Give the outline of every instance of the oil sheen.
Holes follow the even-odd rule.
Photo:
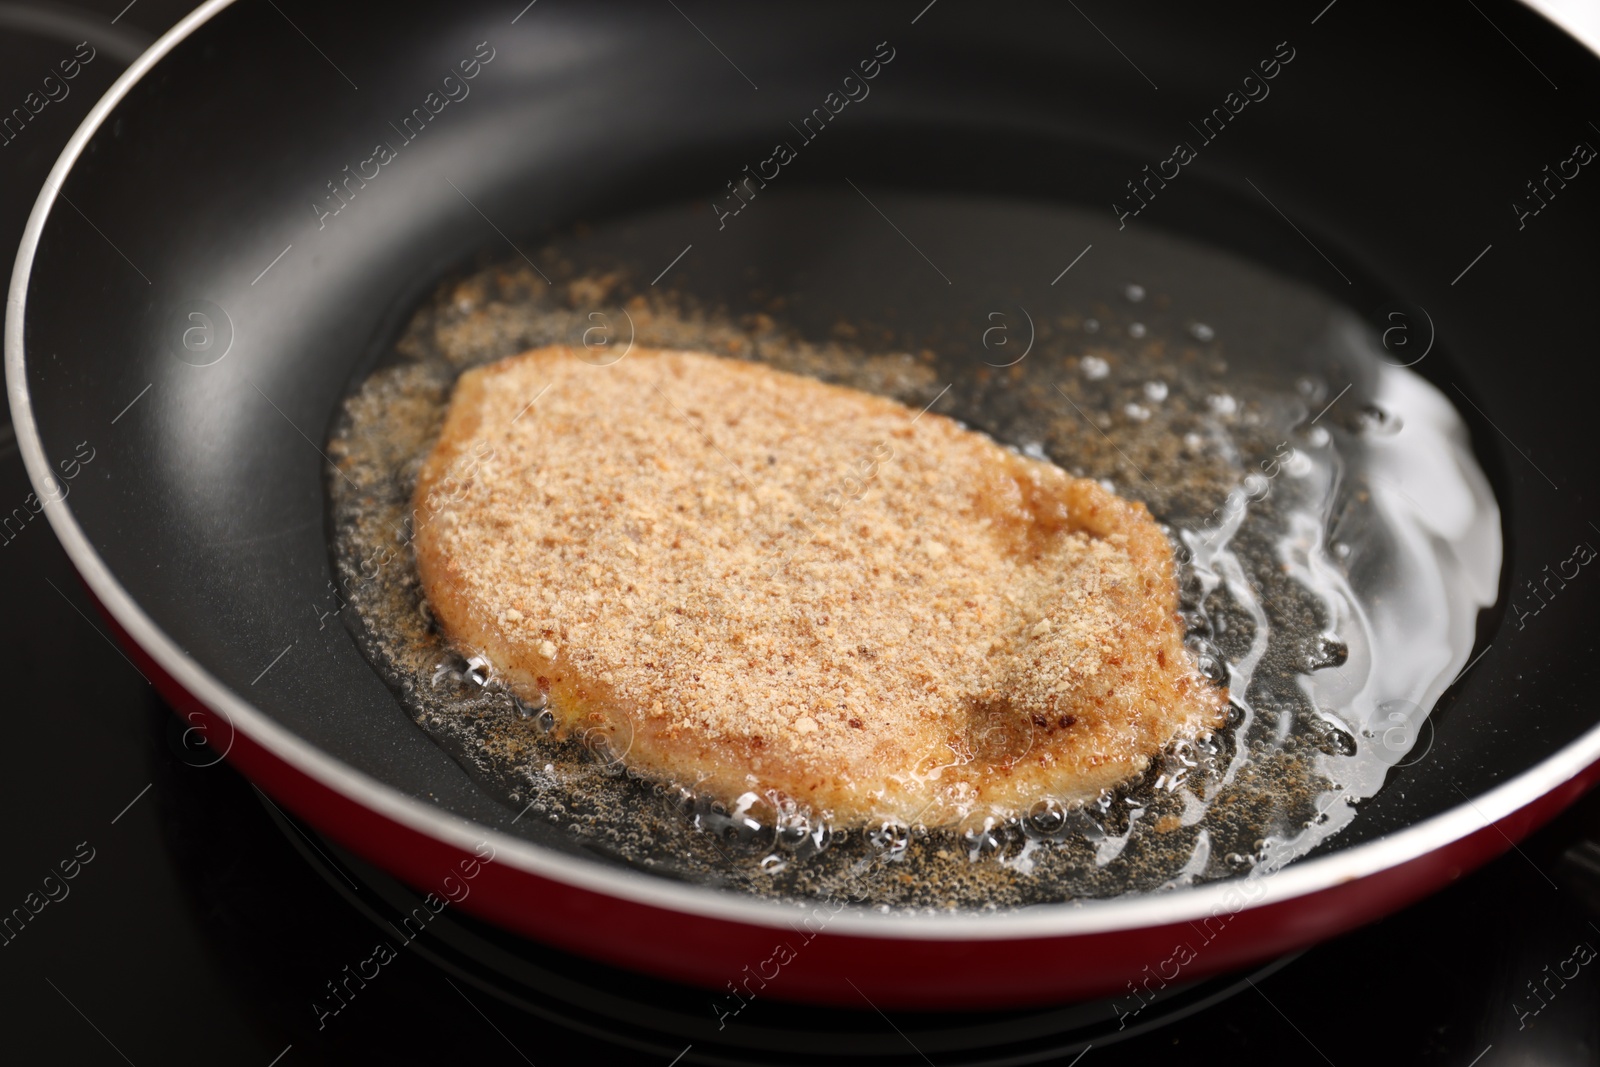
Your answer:
[[[334,564],[356,641],[411,717],[507,808],[504,829],[554,847],[684,880],[780,898],[837,898],[888,911],[985,910],[1153,891],[1280,868],[1348,825],[1393,767],[1426,759],[1426,717],[1470,659],[1478,611],[1495,603],[1502,557],[1499,512],[1459,414],[1439,390],[1383,347],[1377,333],[1340,305],[1222,254],[1162,236],[1123,236],[1124,259],[1025,308],[1021,298],[949,300],[913,322],[870,284],[853,284],[831,301],[783,258],[714,284],[686,271],[677,285],[656,285],[636,266],[653,247],[682,247],[688,213],[670,208],[636,220],[564,234],[536,255],[537,272],[519,258],[455,275],[419,307],[382,364],[353,387],[328,447],[341,473],[328,479]],[[419,464],[437,436],[455,377],[464,369],[545,344],[568,344],[599,366],[625,357],[630,344],[694,350],[765,363],[940,411],[1024,454],[1050,461],[1147,505],[1166,530],[1178,562],[1186,641],[1204,674],[1230,689],[1227,727],[1171,744],[1142,776],[1084,804],[1041,795],[1021,817],[951,802],[942,826],[905,826],[888,817],[847,832],[759,783],[730,806],[696,794],[692,783],[654,780],[630,769],[625,737],[559,733],[550,709],[518,700],[497,683],[492,662],[461,659],[433,626],[411,555],[410,503]],[[827,203],[801,196],[782,206],[797,232],[824,225]],[[1018,225],[1032,209],[1000,204],[979,208],[989,226]],[[1103,222],[1051,208],[1052,222],[1098,239]],[[1252,325],[1251,300],[1282,318],[1273,330]],[[895,217],[915,219],[919,204],[908,201]]]

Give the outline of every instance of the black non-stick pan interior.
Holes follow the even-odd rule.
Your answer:
[[[504,829],[513,817],[412,724],[335,618],[325,520],[323,447],[340,398],[387,350],[412,307],[441,278],[487,256],[519,258],[573,225],[676,212],[658,247],[629,247],[644,279],[675,262],[673,283],[714,298],[757,276],[800,293],[816,314],[892,314],[900,324],[982,322],[989,307],[1046,309],[1113,293],[1133,279],[1174,292],[1237,336],[1268,345],[1291,312],[1206,272],[1151,258],[1117,228],[1112,203],[1266,58],[1292,50],[1268,97],[1252,104],[1126,227],[1214,248],[1332,297],[1369,321],[1399,300],[1427,310],[1437,341],[1417,370],[1458,403],[1502,507],[1507,560],[1501,607],[1484,615],[1476,664],[1433,713],[1426,756],[1401,769],[1332,847],[1346,847],[1448,809],[1538,762],[1595,723],[1593,629],[1600,579],[1583,571],[1530,615],[1505,606],[1582,542],[1600,543],[1585,441],[1597,379],[1590,322],[1600,195],[1586,169],[1520,220],[1527,183],[1600,136],[1578,107],[1600,89],[1594,56],[1511,3],[1441,11],[1362,4],[1104,7],[1021,3],[735,5],[541,1],[537,4],[357,9],[242,3],[221,10],[136,84],[82,151],[42,232],[26,298],[27,387],[51,462],[93,453],[70,483],[69,506],[94,548],[152,619],[206,669],[291,730],[355,768],[468,819]],[[802,151],[744,215],[720,226],[711,204],[883,41],[894,54],[862,99]],[[478,57],[478,76],[349,198],[331,199],[330,185],[373,155],[462,61]],[[199,354],[181,343],[198,310],[214,332]],[[1083,208],[1104,220],[1091,236],[1074,228]],[[1050,280],[1091,242],[1095,248],[1053,287]]]

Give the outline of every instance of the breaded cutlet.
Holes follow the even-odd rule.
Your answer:
[[[567,347],[553,345],[468,371],[459,378],[439,440],[423,465],[413,500],[416,559],[426,598],[445,635],[461,653],[486,655],[498,677],[526,701],[547,702],[562,732],[596,731],[631,768],[735,804],[742,795],[772,793],[847,827],[892,820],[942,826],[973,812],[1022,813],[1039,800],[1082,801],[1141,772],[1169,741],[1222,725],[1227,693],[1203,679],[1183,642],[1171,546],[1145,508],[1048,463],[1019,455],[941,415],[758,364],[687,352],[636,349],[613,366],[592,366]]]

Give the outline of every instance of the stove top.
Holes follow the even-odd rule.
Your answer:
[[[8,682],[8,731],[0,752],[0,811],[7,813],[0,893],[0,1056],[6,1063],[215,1063],[278,1065],[380,1063],[679,1064],[1121,1064],[1171,1057],[1189,1063],[1579,1064],[1600,1061],[1600,965],[1600,793],[1454,887],[1380,923],[1255,971],[1177,988],[1134,1015],[1131,999],[1002,1013],[884,1014],[753,1001],[735,1020],[718,1019],[715,995],[621,972],[527,942],[447,909],[422,926],[405,924],[421,898],[292,819],[240,777],[172,713],[110,639],[34,502],[8,423],[0,432],[0,668]],[[35,80],[87,38],[97,50],[67,95],[48,104],[0,153],[0,239],[13,248],[35,191],[63,141],[129,58],[182,13],[182,4],[118,0],[86,9],[0,3],[0,105],[23,101]]]
[[[317,1064],[455,1062],[565,1064],[596,1057],[615,1064],[1122,1064],[1173,1054],[1188,1063],[1239,1062],[1473,1064],[1581,1064],[1600,1058],[1600,985],[1591,966],[1600,935],[1600,794],[1589,797],[1541,833],[1446,891],[1376,925],[1255,971],[1185,987],[1118,1026],[1133,1000],[1004,1013],[888,1014],[758,1002],[719,1028],[715,995],[611,969],[518,939],[447,908],[418,929],[419,896],[283,814],[178,719],[112,645],[47,529],[9,543],[0,577],[7,605],[3,661],[14,690],[2,790],[11,819],[0,887],[10,921],[0,935],[0,1002],[7,1006],[0,1044],[8,1062]],[[1,461],[0,492],[27,493],[15,455]]]

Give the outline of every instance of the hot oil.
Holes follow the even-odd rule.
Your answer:
[[[1498,512],[1456,414],[1431,385],[1388,362],[1375,337],[1346,312],[1298,292],[1305,329],[1288,349],[1211,326],[1208,310],[1130,280],[1065,299],[1035,327],[1022,359],[962,327],[960,310],[908,324],[865,315],[823,323],[805,296],[754,278],[736,298],[656,285],[628,266],[627,234],[602,230],[566,235],[537,256],[539,271],[516,259],[447,283],[412,317],[389,363],[357,386],[329,446],[345,477],[330,478],[335,563],[361,648],[418,723],[511,811],[506,828],[670,877],[774,896],[847,900],[888,910],[991,909],[1156,890],[1277,868],[1346,825],[1393,765],[1410,760],[1422,719],[1469,656],[1476,609],[1493,601],[1500,560]],[[410,548],[409,505],[419,463],[437,437],[454,379],[464,368],[553,342],[602,367],[638,344],[756,360],[935,410],[1148,505],[1174,543],[1188,644],[1202,673],[1229,688],[1234,707],[1223,730],[1172,742],[1142,777],[1081,806],[1042,796],[1023,817],[960,807],[948,825],[932,829],[884,822],[849,831],[757,787],[730,806],[630,771],[625,736],[559,734],[549,709],[516,700],[495,682],[490,664],[463,660],[442,641],[423,600]]]

